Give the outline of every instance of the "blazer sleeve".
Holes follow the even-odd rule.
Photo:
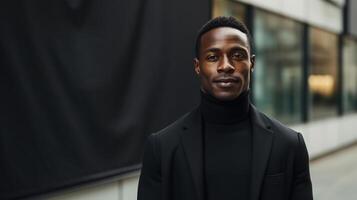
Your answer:
[[[137,200],[161,200],[161,170],[160,151],[159,147],[157,143],[157,139],[155,135],[150,135],[146,143],[145,148],[140,178],[139,177],[138,196]]]
[[[292,195],[291,200],[312,200],[313,198],[312,187],[310,175],[309,164],[309,158],[306,146],[303,137],[299,132],[298,134],[298,144],[297,149],[295,153],[294,166],[294,172],[292,184]]]

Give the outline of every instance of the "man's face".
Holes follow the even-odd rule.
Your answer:
[[[253,70],[254,66],[254,55],[251,55],[250,51],[249,42],[246,34],[236,29],[228,27],[220,27],[211,30],[203,34],[200,41],[199,57],[194,59],[194,63],[195,71],[200,78],[202,90],[220,100],[232,100],[238,97],[243,92],[249,88],[250,76],[250,70]]]

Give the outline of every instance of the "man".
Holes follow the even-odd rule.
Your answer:
[[[268,117],[259,111],[249,102],[249,88],[250,76],[254,69],[255,57],[252,52],[252,39],[246,26],[232,17],[219,17],[211,20],[201,28],[196,40],[196,57],[194,61],[194,69],[201,82],[201,101],[200,106],[184,116],[166,128],[149,137],[145,150],[138,191],[138,200],[234,200],[312,200],[312,189],[309,171],[309,159],[302,135],[286,127],[277,121]]]

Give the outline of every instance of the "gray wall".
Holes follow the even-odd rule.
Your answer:
[[[348,19],[349,17],[349,28],[348,33],[353,35],[357,37],[357,25],[356,21],[357,17],[357,1],[355,0],[350,0],[349,3],[350,4],[348,9],[349,14]]]

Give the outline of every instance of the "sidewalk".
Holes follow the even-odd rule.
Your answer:
[[[311,174],[314,193],[314,200],[352,200],[357,199],[357,144],[349,148],[333,154],[324,158],[319,159],[310,163],[310,168]]]

